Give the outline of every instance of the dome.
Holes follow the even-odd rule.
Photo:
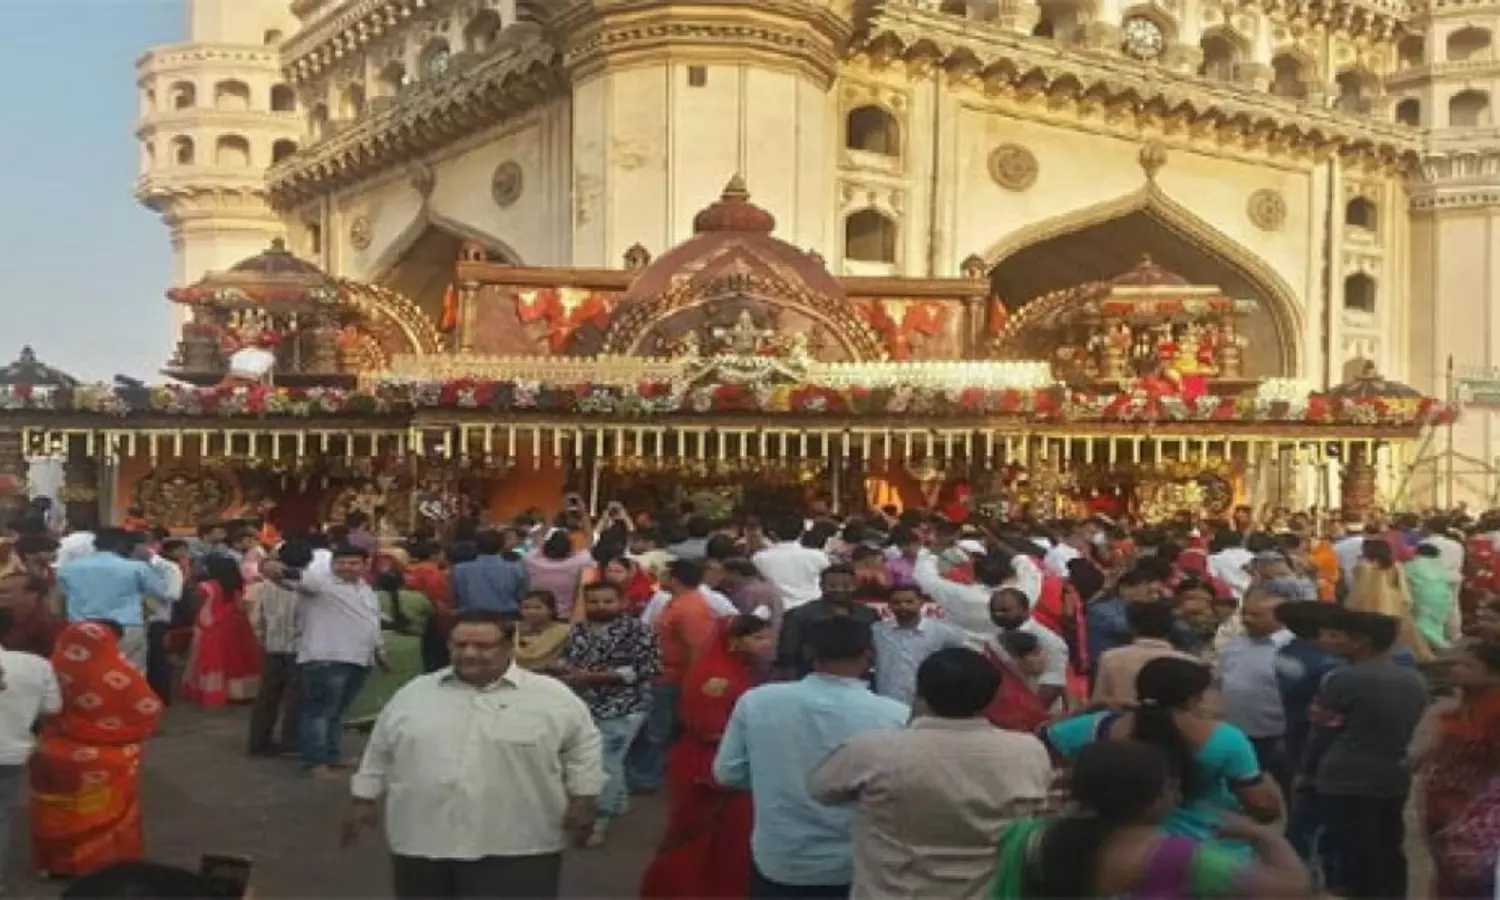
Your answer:
[[[1136,267],[1110,279],[1111,284],[1123,287],[1181,287],[1190,285],[1189,280],[1182,275],[1156,264],[1149,255],[1145,255]]]
[[[815,311],[853,355],[863,358],[876,358],[881,354],[878,338],[863,327],[839,280],[829,273],[819,257],[772,236],[777,222],[772,214],[753,203],[742,177],[734,176],[716,201],[694,216],[694,236],[650,262],[620,296],[604,344],[605,352],[632,353],[647,331],[675,311],[722,302],[759,302],[771,307]]]
[[[1334,386],[1326,392],[1326,396],[1346,399],[1369,398],[1421,398],[1425,396],[1420,391],[1406,384],[1385,379],[1380,375],[1373,362],[1366,362],[1359,374],[1353,379]]]
[[[302,279],[322,281],[330,280],[329,276],[317,266],[296,256],[287,250],[284,239],[278,238],[273,240],[271,246],[261,253],[243,260],[230,267],[229,272],[265,278],[280,279]]]
[[[76,387],[78,383],[77,379],[59,370],[41,363],[30,346],[24,346],[18,359],[6,366],[0,368],[0,386],[13,387],[32,387],[69,388]]]
[[[782,283],[786,288],[829,300],[846,298],[842,286],[815,256],[772,236],[776,223],[774,216],[752,202],[742,177],[733,177],[718,200],[694,216],[695,235],[649,264],[621,297],[621,305],[655,300],[669,291],[714,294],[718,282],[729,276],[760,278]]]
[[[170,289],[166,294],[171,301],[183,303],[214,303],[239,306],[283,305],[314,306],[342,302],[345,291],[338,281],[314,264],[300,258],[288,251],[284,241],[278,238],[263,252],[238,262],[226,270],[207,274],[192,286]]]

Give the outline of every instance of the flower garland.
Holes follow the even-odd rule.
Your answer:
[[[849,417],[1011,418],[1043,423],[1269,423],[1377,426],[1443,425],[1455,419],[1457,408],[1433,398],[1364,396],[1350,397],[1314,393],[1299,399],[1255,396],[1160,396],[1142,392],[1091,393],[1058,386],[1036,390],[1003,388],[841,387],[788,384],[757,385],[644,381],[629,386],[459,379],[446,381],[390,381],[366,390],[256,386],[197,387],[172,385],[133,389],[91,384],[66,389],[0,385],[0,410],[94,413],[121,416],[141,414],[193,417],[312,418],[334,416],[398,415],[420,410],[470,410],[500,413],[537,413],[621,418],[724,414]]]

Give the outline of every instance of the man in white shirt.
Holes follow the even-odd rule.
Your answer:
[[[496,611],[475,609],[461,613],[450,636],[452,668],[419,677],[400,689],[380,714],[351,787],[353,802],[343,827],[346,846],[377,822],[377,804],[383,799],[386,839],[393,857],[394,893],[397,898],[517,897],[556,898],[559,894],[563,851],[569,842],[582,845],[592,832],[596,798],[605,785],[601,738],[586,704],[563,682],[525,671],[512,662],[515,624]]]
[[[1255,556],[1244,544],[1244,536],[1236,531],[1225,529],[1215,534],[1210,545],[1210,554],[1207,565],[1209,575],[1221,581],[1231,589],[1237,600],[1242,600],[1254,577],[1247,568]]]
[[[777,543],[753,555],[752,561],[762,576],[777,589],[782,599],[784,612],[789,612],[797,607],[821,598],[821,575],[833,562],[822,550],[802,546],[799,542],[802,531],[802,521],[795,517],[787,517],[772,523],[770,530]]]
[[[1094,526],[1088,522],[1069,522],[1064,525],[1059,541],[1046,552],[1044,562],[1046,570],[1057,577],[1067,578],[1069,574],[1068,563],[1084,554],[1090,547]]]
[[[912,576],[923,592],[944,611],[944,620],[963,631],[968,645],[974,649],[982,649],[993,635],[994,630],[990,615],[990,597],[1014,575],[1014,570],[1001,559],[992,555],[980,556],[974,564],[976,583],[963,583],[949,579],[940,574],[938,567],[938,556],[924,549],[919,556]]]
[[[28,653],[0,649],[0,742],[0,881],[5,877],[11,843],[12,818],[26,793],[27,764],[35,745],[33,728],[41,716],[58,713],[62,706],[59,684],[50,663],[44,658]],[[0,640],[9,630],[12,621],[9,613],[0,611]]]
[[[1008,632],[1019,631],[1031,634],[1036,637],[1045,661],[1044,669],[1036,678],[1036,693],[1044,709],[1052,709],[1066,694],[1068,663],[1068,648],[1065,640],[1050,629],[1036,622],[1030,615],[1030,602],[1023,592],[1013,587],[1005,587],[994,593],[989,602],[990,618],[1000,634],[987,640],[987,649],[1007,659],[1009,655],[998,638]]]
[[[166,636],[170,630],[174,607],[180,601],[185,585],[183,562],[190,558],[190,549],[184,540],[170,538],[150,545],[150,554],[147,561],[166,587],[163,597],[146,597],[148,615],[146,629],[146,675],[148,682],[163,704],[170,704],[173,670],[166,644]]]
[[[381,646],[381,624],[378,599],[365,578],[369,561],[364,549],[346,545],[332,551],[330,570],[320,570],[315,562],[302,573],[300,580],[286,580],[282,565],[269,561],[261,566],[262,575],[302,594],[301,620],[302,626],[297,657],[300,687],[298,736],[303,767],[318,777],[337,777],[337,769],[346,768],[340,757],[344,716],[364,683]]]

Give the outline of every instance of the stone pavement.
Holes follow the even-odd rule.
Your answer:
[[[211,711],[178,706],[170,712],[164,731],[145,747],[143,790],[148,856],[155,860],[194,867],[202,853],[247,855],[255,860],[254,890],[258,900],[277,898],[391,897],[388,868],[380,836],[371,834],[361,845],[346,852],[339,848],[339,825],[348,793],[343,783],[318,781],[302,775],[295,761],[252,759],[244,754],[245,710]],[[665,804],[657,798],[635,798],[632,811],[613,827],[609,846],[599,850],[570,852],[565,869],[564,898],[635,898],[639,879],[665,824]],[[18,811],[12,853],[10,897],[56,897],[59,886],[38,884],[31,874],[26,814]],[[358,749],[359,738],[350,734],[344,745],[349,753]]]

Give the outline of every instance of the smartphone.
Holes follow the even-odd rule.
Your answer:
[[[249,857],[229,855],[206,854],[201,857],[199,874],[202,878],[209,883],[215,897],[232,898],[240,898],[244,896],[249,884],[254,863]]]

